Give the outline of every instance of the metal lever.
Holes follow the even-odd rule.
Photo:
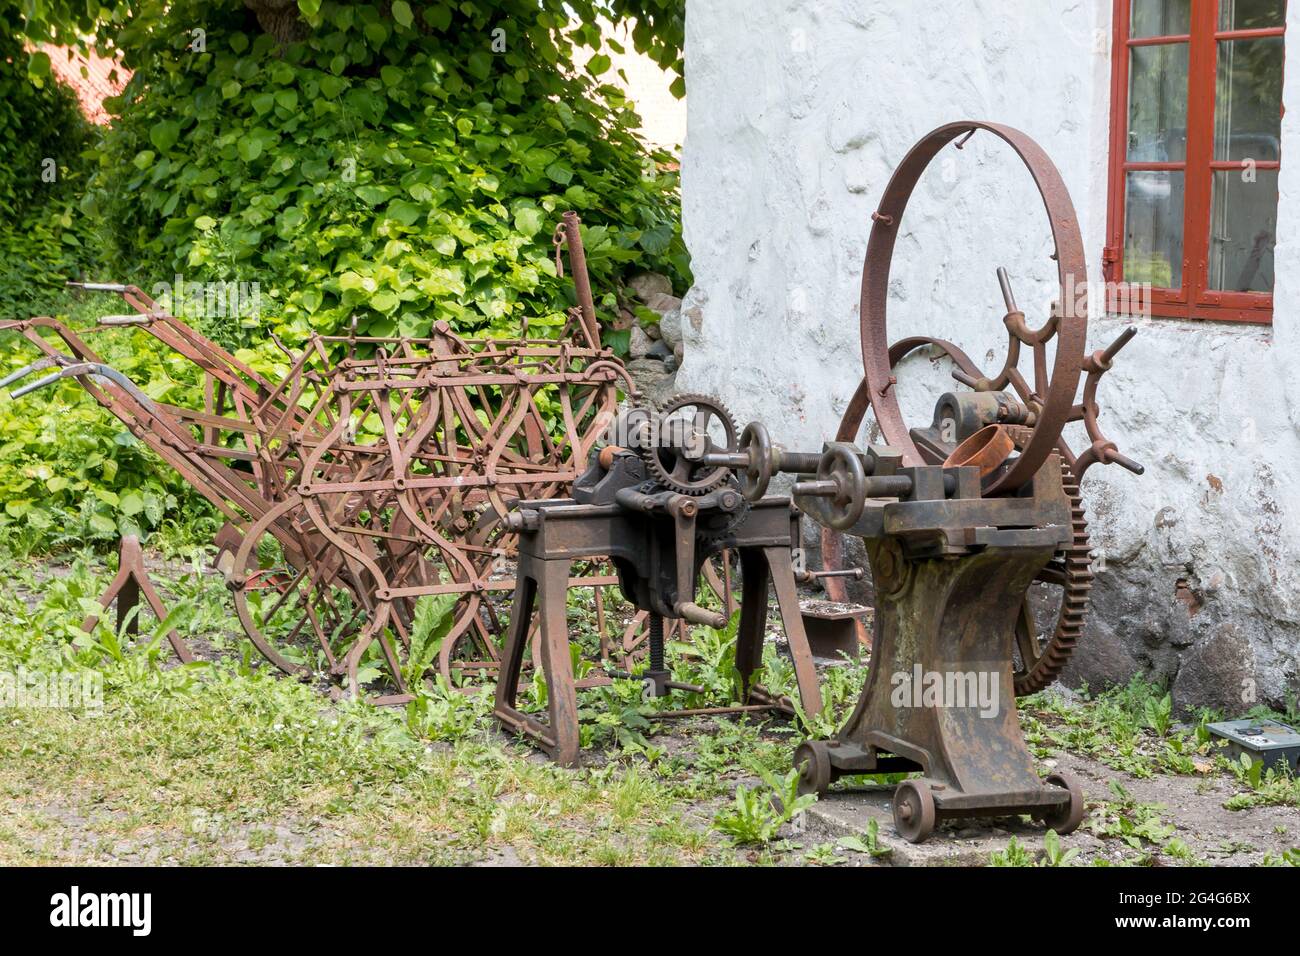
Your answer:
[[[110,366],[100,363],[83,362],[63,366],[58,371],[11,392],[11,398],[16,399],[65,378],[89,375],[94,378],[111,382],[124,390],[136,401],[152,413],[156,407],[154,402],[123,374]]]
[[[59,363],[59,359],[53,356],[47,356],[34,362],[11,373],[0,380],[0,388],[6,387],[15,382],[35,372],[49,368]]]
[[[996,272],[1007,312],[1010,313],[1019,311],[1016,304],[1009,278],[1009,274],[1005,267],[998,267]]]

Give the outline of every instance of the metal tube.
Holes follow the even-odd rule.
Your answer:
[[[575,211],[565,211],[562,217],[577,300],[581,310],[590,345],[594,348],[598,348],[600,344],[600,334],[580,231],[580,221]]]

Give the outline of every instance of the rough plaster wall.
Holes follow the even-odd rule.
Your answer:
[[[779,442],[808,449],[831,436],[861,374],[857,301],[870,212],[894,165],[918,137],[941,123],[968,116],[1005,122],[1034,136],[1058,163],[1081,218],[1091,277],[1098,280],[1105,227],[1111,4],[1106,0],[943,1],[925,4],[864,0],[688,0],[686,53],[691,95],[683,163],[684,226],[697,282],[684,303],[686,356],[677,387],[719,393],[741,420],[763,419]],[[1243,681],[1254,682],[1260,700],[1281,703],[1300,688],[1300,500],[1293,477],[1300,462],[1300,386],[1296,374],[1300,280],[1286,264],[1300,261],[1300,163],[1282,169],[1274,329],[1147,320],[1102,385],[1103,424],[1122,450],[1148,465],[1143,478],[1095,467],[1085,482],[1094,537],[1106,563],[1098,578],[1088,640],[1067,677],[1074,683],[1124,680],[1139,668],[1172,683],[1178,702],[1243,710]],[[908,207],[893,265],[890,340],[922,332],[952,339],[989,367],[1000,365],[1004,347],[995,267],[1007,265],[1022,308],[1036,325],[1045,317],[1055,276],[1045,218],[1028,176],[992,137],[978,133],[961,153],[950,148],[931,166]],[[944,365],[917,354],[899,372],[904,409],[913,422],[928,422],[936,394],[954,386]],[[1132,319],[1102,318],[1090,323],[1090,349],[1104,346]],[[1300,148],[1295,109],[1283,123],[1284,153]],[[1287,103],[1300,102],[1300,70],[1287,70]],[[1292,5],[1292,27],[1300,26],[1300,5]]]

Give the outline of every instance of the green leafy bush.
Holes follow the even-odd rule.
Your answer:
[[[6,32],[0,35],[0,174],[0,319],[19,317],[45,309],[60,295],[64,279],[84,267],[93,257],[86,221],[76,213],[76,203],[85,182],[83,153],[92,141],[92,130],[79,111],[75,96],[68,88],[50,80],[38,88],[28,78],[28,58],[19,42]]]
[[[572,294],[555,273],[550,229],[566,208],[583,216],[589,264],[597,290],[609,290],[628,267],[662,269],[685,283],[687,263],[680,235],[675,173],[663,168],[668,156],[651,154],[632,131],[639,123],[618,89],[597,82],[609,59],[598,54],[581,73],[568,65],[575,43],[599,43],[595,27],[569,25],[563,3],[503,0],[493,3],[394,5],[390,17],[368,4],[301,2],[306,24],[286,44],[260,29],[255,15],[239,0],[145,4],[117,37],[135,76],[114,108],[121,114],[98,153],[98,169],[83,208],[109,222],[117,272],[143,278],[258,281],[262,316],[211,322],[205,330],[228,345],[259,345],[272,330],[290,342],[351,325],[366,334],[423,336],[440,319],[463,331],[515,335],[524,321],[535,331],[560,325]]]

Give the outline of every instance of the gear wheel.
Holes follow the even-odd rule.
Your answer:
[[[1017,696],[1025,696],[1043,690],[1057,678],[1068,662],[1083,632],[1094,575],[1091,569],[1090,545],[1085,510],[1077,479],[1063,459],[1061,465],[1063,488],[1071,502],[1072,541],[1037,576],[1036,583],[1059,586],[1062,590],[1056,626],[1052,636],[1040,647],[1030,601],[1026,599],[1015,634],[1014,691]]]
[[[750,512],[750,504],[741,493],[739,484],[731,475],[723,485],[733,490],[740,499],[740,503],[735,511],[710,510],[708,515],[697,518],[696,529],[696,538],[701,545],[708,549],[724,545],[731,536],[744,522]]]
[[[733,418],[720,400],[712,396],[688,393],[675,396],[666,402],[659,411],[658,423],[659,439],[652,447],[639,449],[650,473],[660,485],[682,494],[700,496],[722,486],[732,475],[727,466],[706,466],[698,463],[699,457],[709,452],[734,452],[737,448],[737,428]],[[690,422],[695,434],[704,438],[703,447],[693,454],[694,449],[677,446],[672,440],[676,415],[690,409],[695,410]]]

